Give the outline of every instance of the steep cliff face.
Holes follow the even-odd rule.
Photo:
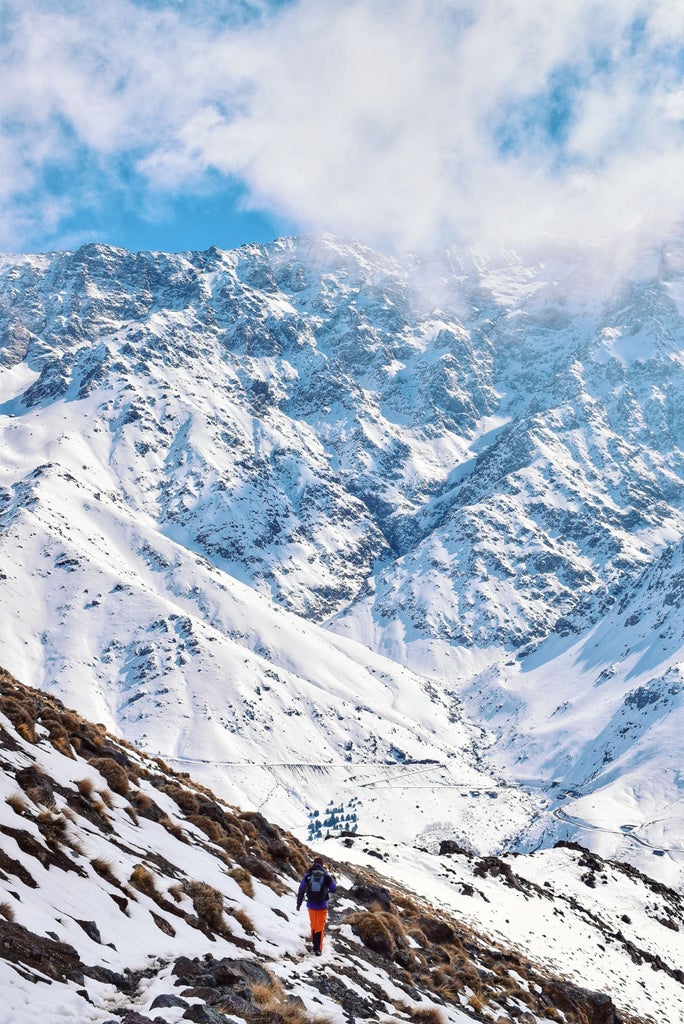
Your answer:
[[[529,267],[509,255],[495,262],[451,252],[397,260],[325,236],[220,252],[139,255],[92,244],[75,253],[3,258],[0,264],[0,426],[4,456],[0,474],[2,599],[9,667],[63,694],[82,689],[87,711],[164,753],[218,760],[262,760],[266,744],[277,761],[401,762],[428,757],[453,769],[581,790],[614,786],[622,756],[662,768],[655,718],[627,728],[622,713],[631,694],[678,686],[682,646],[678,569],[684,524],[684,258],[679,243],[645,255],[638,271],[606,287],[588,260],[562,250]],[[527,796],[498,833],[501,844],[521,832]],[[673,692],[657,727],[680,728],[681,710]],[[666,792],[679,802],[678,776],[669,765]],[[635,777],[629,799],[645,800]]]

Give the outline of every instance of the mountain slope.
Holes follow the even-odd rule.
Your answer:
[[[645,255],[632,275],[611,275],[585,255],[558,249],[529,267],[508,253],[497,261],[450,252],[397,260],[325,236],[174,256],[87,246],[75,253],[2,258],[0,327],[2,464],[0,468],[1,592],[8,665],[159,753],[207,761],[205,777],[294,827],[316,799],[295,765],[328,763],[342,790],[358,768],[397,766],[411,812],[397,827],[415,837],[435,824],[488,852],[593,827],[609,809],[614,848],[638,858],[646,855],[623,829],[668,814],[666,856],[656,869],[675,881],[682,855],[679,779],[663,740],[682,733],[678,699],[624,731],[631,693],[675,684],[683,658],[675,572],[666,583],[668,559],[676,561],[683,532],[684,258],[678,241]],[[414,800],[411,761],[434,760],[442,773],[426,799]],[[493,818],[471,791],[496,790],[506,810]],[[381,800],[367,800],[367,825],[391,826]],[[589,791],[597,811],[567,806],[569,791]],[[662,627],[646,609],[662,599],[673,620]],[[648,778],[664,779],[655,804]],[[227,778],[222,761],[242,766]],[[611,686],[593,686],[607,672]]]
[[[32,1020],[135,1023],[196,1021],[206,1024],[351,1023],[363,1020],[452,1024],[504,1018],[538,1022],[552,1018],[594,1024],[634,1024],[647,1018],[675,1024],[683,1006],[681,960],[684,917],[681,897],[630,869],[566,847],[529,858],[481,859],[454,848],[419,854],[361,835],[323,844],[340,886],[331,911],[327,948],[319,961],[305,952],[306,915],[295,913],[295,890],[312,852],[259,814],[240,812],[158,759],[149,758],[48,696],[20,685],[4,671],[0,673],[0,828],[3,838],[0,860],[0,976],[4,998],[0,1019],[25,1024]]]

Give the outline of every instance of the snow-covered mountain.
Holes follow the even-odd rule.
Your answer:
[[[497,260],[448,252],[397,260],[336,239],[319,237],[175,256],[87,246],[77,252],[1,259],[0,567],[6,667],[167,758],[190,759],[219,792],[307,835],[307,815],[327,796],[360,798],[359,821],[404,841],[452,839],[489,854],[574,837],[674,881],[684,860],[681,789],[682,541],[684,534],[684,245],[676,241],[646,254],[629,273],[610,272],[590,257],[559,248],[530,266],[506,253]]]
[[[0,978],[2,1023],[181,1024],[359,1024],[364,1021],[453,1024],[492,1020],[538,1024],[551,1020],[593,1024],[677,1024],[684,1012],[684,908],[681,896],[626,865],[608,862],[581,848],[567,845],[526,856],[478,857],[448,842],[432,853],[353,832],[317,845],[338,881],[321,959],[307,951],[307,916],[294,902],[298,884],[314,853],[259,813],[242,813],[157,758],[151,759],[49,696],[23,686],[0,669]]]

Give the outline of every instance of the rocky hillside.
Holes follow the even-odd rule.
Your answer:
[[[550,251],[531,266],[506,253],[497,262],[454,251],[394,260],[348,241],[310,237],[222,252],[140,255],[93,244],[74,252],[0,260],[0,573],[8,666],[157,754],[240,766],[223,794],[265,808],[271,786],[279,792],[267,811],[293,828],[310,801],[292,778],[293,765],[410,766],[428,759],[442,771],[430,821],[420,800],[407,799],[414,836],[448,820],[443,836],[491,852],[573,837],[677,879],[684,854],[679,748],[683,654],[681,542],[684,531],[684,246],[675,239],[624,274],[567,249]],[[495,787],[507,809],[497,817],[454,798]],[[276,774],[265,789],[243,766],[266,761]]]
[[[479,858],[451,843],[422,858],[430,861],[429,874],[414,864],[412,889],[398,878],[396,846],[354,833],[318,846],[339,880],[324,956],[315,959],[307,951],[305,914],[295,912],[296,883],[314,853],[258,813],[245,813],[220,801],[208,790],[64,707],[58,699],[23,686],[3,670],[0,674],[0,833],[0,970],[3,998],[0,1020],[14,1023],[76,1021],[98,1024],[178,1024],[186,1020],[210,1024],[349,1024],[366,1021],[460,1024],[479,1020],[533,1024],[551,1019],[576,1024],[635,1024],[641,1020],[679,1021],[684,1005],[681,965],[684,907],[680,897],[623,865],[608,863],[578,847],[546,852],[543,867],[525,859]],[[519,942],[506,941],[448,908],[454,899],[476,906],[475,914],[493,926],[496,912],[513,923]],[[533,955],[528,932],[533,922],[543,933],[544,956]],[[585,979],[603,975],[603,984],[591,992]],[[568,951],[582,944],[584,969]],[[566,971],[552,965],[560,954],[568,957]]]

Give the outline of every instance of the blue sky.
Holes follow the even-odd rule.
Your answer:
[[[670,0],[570,0],[562,5],[540,0],[114,0],[0,0],[0,144],[0,251],[68,249],[93,240],[129,247],[171,250],[232,246],[302,231],[333,231],[390,250],[450,244],[523,245],[548,235],[579,240],[620,237],[631,230],[665,231],[684,215],[684,10]]]

